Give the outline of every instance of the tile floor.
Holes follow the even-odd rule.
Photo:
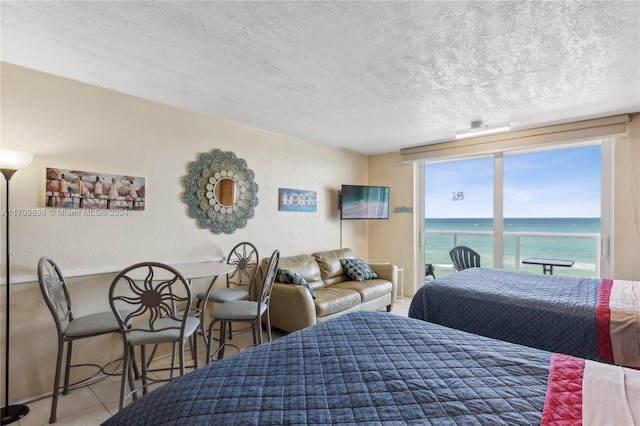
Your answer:
[[[110,376],[98,382],[82,388],[71,391],[67,396],[60,395],[58,400],[57,421],[56,426],[86,426],[99,425],[118,411],[118,398],[120,386],[120,376]],[[51,407],[51,397],[27,403],[30,410],[27,416],[12,424],[20,426],[43,426],[48,425]],[[411,299],[406,297],[395,303],[393,313],[398,315],[407,316]],[[233,342],[242,347],[249,346],[252,342],[250,332],[234,336]],[[206,349],[202,345],[199,352],[201,363],[205,356]],[[236,352],[232,349],[226,351],[225,356],[230,356]]]

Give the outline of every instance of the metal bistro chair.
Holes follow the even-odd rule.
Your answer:
[[[204,325],[204,314],[207,302],[222,303],[231,301],[248,300],[250,296],[258,269],[259,256],[257,248],[252,244],[248,242],[242,242],[233,247],[227,258],[227,264],[233,264],[236,268],[233,273],[227,274],[226,279],[226,287],[218,288],[213,288],[216,282],[215,277],[211,282],[206,292],[196,294],[197,302],[196,306],[203,314],[201,321],[201,325],[205,343],[208,341]],[[232,336],[230,326],[228,331],[230,339]]]
[[[266,315],[268,342],[272,341],[269,311],[269,304],[278,266],[280,255],[279,251],[275,250],[272,254],[265,273],[261,291],[257,301],[249,301],[245,300],[237,301],[232,301],[221,304],[210,313],[212,320],[209,326],[209,335],[212,336],[214,325],[220,321],[220,342],[219,347],[215,354],[217,359],[222,359],[224,355],[224,348],[226,344],[226,329],[233,321],[244,322],[251,322],[254,344],[262,344],[263,342],[261,318]],[[207,354],[207,361],[211,361],[213,339],[211,338],[208,343]]]
[[[436,278],[434,265],[431,263],[425,263],[425,281],[428,276],[432,276],[435,281]]]
[[[474,267],[480,267],[480,255],[472,249],[468,247],[464,246],[456,246],[449,252],[454,268],[458,271],[469,268]]]
[[[70,369],[75,366],[71,364],[73,341],[86,338],[121,331],[117,320],[112,311],[103,312],[76,317],[74,314],[73,307],[65,278],[55,261],[48,257],[42,257],[38,264],[38,277],[41,291],[54,320],[58,336],[58,345],[55,376],[54,380],[51,411],[49,423],[55,423],[57,419],[57,406],[60,389],[60,383],[62,368],[62,361],[65,343],[67,347],[63,395],[69,394]],[[128,315],[129,311],[123,311],[123,315]]]
[[[146,354],[146,345],[156,345],[164,343],[172,343],[171,377],[167,379],[154,379],[152,382],[172,380],[176,344],[178,344],[179,372],[183,376],[185,369],[184,342],[193,336],[192,349],[195,369],[198,365],[197,354],[197,331],[199,324],[199,318],[184,313],[190,312],[192,302],[190,285],[180,273],[171,266],[155,262],[143,262],[127,267],[114,278],[109,291],[109,301],[113,312],[115,313],[124,342],[123,365],[119,409],[123,409],[125,397],[133,393],[133,398],[137,400],[137,393],[131,372],[134,368],[131,354],[135,346],[140,346],[142,372],[141,373],[143,394],[147,393],[149,382],[148,372],[150,371]],[[128,380],[131,390],[130,394],[126,394],[126,384]],[[126,315],[120,314],[125,307],[131,311]]]

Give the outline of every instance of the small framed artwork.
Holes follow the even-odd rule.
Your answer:
[[[279,188],[279,211],[302,212],[317,212],[317,192],[308,190],[284,188]]]
[[[91,172],[53,168],[46,168],[45,194],[47,207],[78,209],[102,209],[106,210],[123,209],[141,211],[145,211],[145,178],[125,175],[115,175],[96,172]]]

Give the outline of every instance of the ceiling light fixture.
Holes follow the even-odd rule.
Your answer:
[[[481,120],[479,120],[470,122],[470,128],[465,130],[461,130],[456,132],[456,139],[460,139],[467,138],[496,133],[505,132],[511,130],[509,123],[499,124],[490,126],[484,125]]]

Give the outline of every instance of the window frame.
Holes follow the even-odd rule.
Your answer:
[[[492,156],[493,160],[493,267],[502,268],[504,264],[503,251],[504,237],[503,233],[504,207],[503,193],[504,183],[504,155],[518,154],[523,153],[575,148],[590,145],[601,145],[601,188],[600,211],[601,228],[600,233],[600,242],[596,255],[596,277],[610,276],[612,264],[612,252],[613,243],[612,239],[613,195],[613,160],[614,138],[594,138],[589,140],[580,142],[568,142],[564,144],[555,144],[543,146],[523,147],[497,151],[490,154],[467,155],[451,158],[415,161],[415,180],[414,185],[418,190],[418,206],[415,224],[417,230],[419,247],[416,251],[416,261],[418,277],[425,277],[425,205],[426,200],[425,187],[425,165],[435,163],[460,161],[477,158]]]

